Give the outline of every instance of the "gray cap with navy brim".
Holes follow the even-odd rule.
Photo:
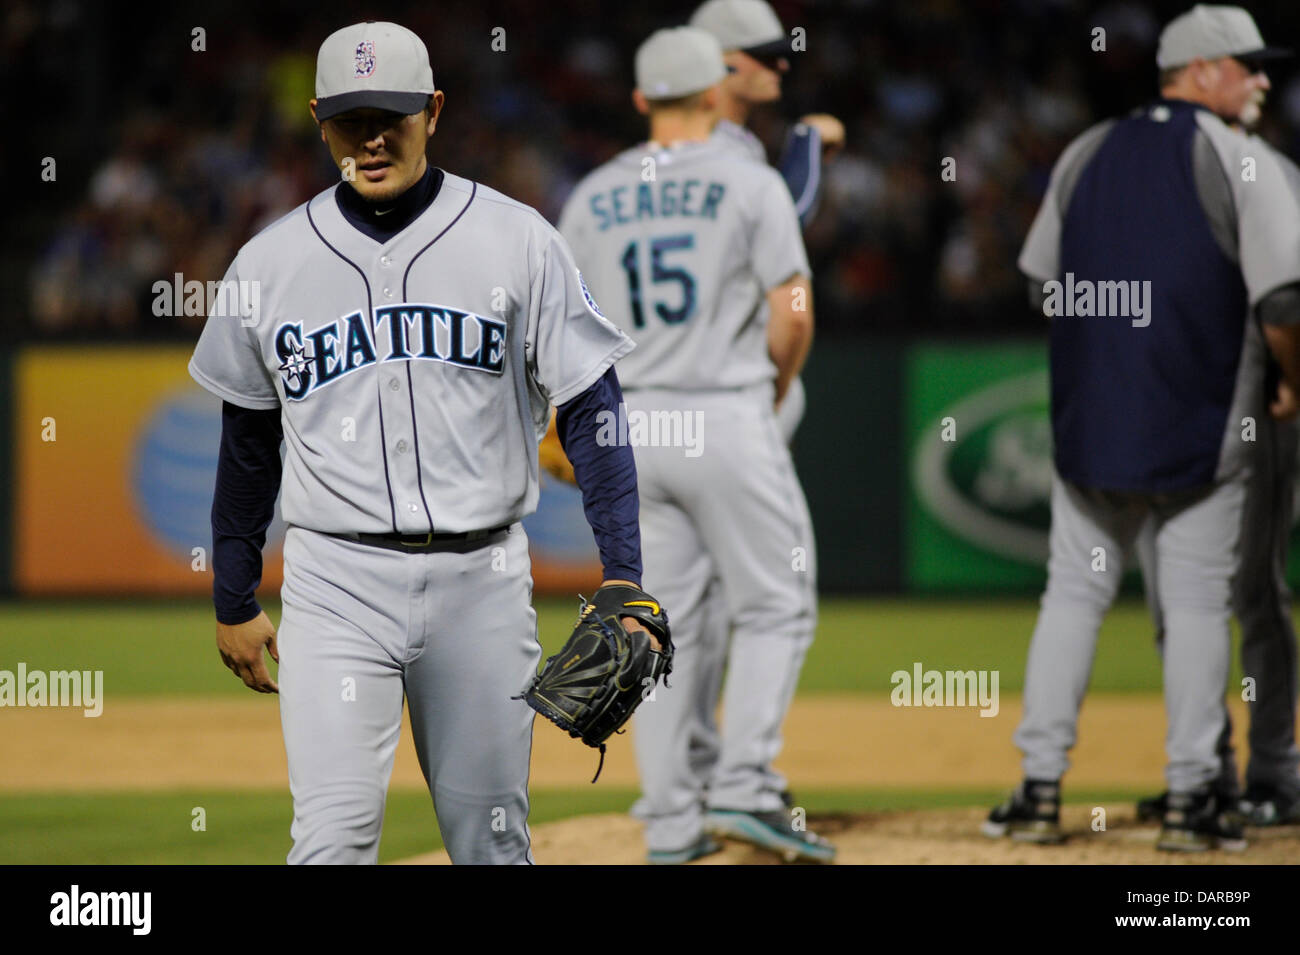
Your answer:
[[[1169,23],[1160,34],[1156,65],[1162,70],[1185,65],[1196,59],[1210,61],[1226,57],[1232,57],[1255,62],[1291,56],[1291,50],[1267,46],[1251,14],[1243,8],[1235,6],[1198,4]]]
[[[740,50],[754,55],[790,53],[789,41],[777,15],[765,0],[707,0],[691,16],[690,25],[707,30],[717,39],[724,51]]]
[[[317,120],[323,121],[354,108],[369,107],[405,114],[420,113],[435,90],[427,49],[415,33],[395,23],[371,21],[348,26],[330,35],[322,44],[318,53],[315,86]]]

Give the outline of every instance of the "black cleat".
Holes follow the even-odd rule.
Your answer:
[[[1288,794],[1278,787],[1270,785],[1255,784],[1248,787],[1246,792],[1238,804],[1239,811],[1249,824],[1260,827],[1300,824],[1300,798]]]
[[[1136,804],[1136,817],[1139,822],[1161,822],[1168,807],[1169,792],[1167,790],[1157,795],[1138,800]],[[1224,807],[1231,806],[1238,802],[1238,791],[1232,783],[1227,783],[1217,790],[1220,802]]]
[[[1217,849],[1228,851],[1243,851],[1247,846],[1240,817],[1235,808],[1235,802],[1224,801],[1208,787],[1187,793],[1169,793],[1162,829],[1156,843],[1156,848],[1164,851],[1199,852]]]
[[[1157,795],[1138,800],[1136,804],[1136,817],[1139,822],[1154,822],[1163,820],[1167,807],[1169,792],[1165,791]]]
[[[1058,782],[1026,780],[1013,791],[1005,802],[992,810],[980,829],[982,833],[991,838],[1009,836],[1012,840],[1040,844],[1056,844],[1065,841],[1059,824],[1060,788]]]

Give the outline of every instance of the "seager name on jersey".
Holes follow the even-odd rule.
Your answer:
[[[643,220],[676,217],[692,217],[716,219],[718,206],[725,194],[725,185],[713,181],[706,185],[696,178],[683,181],[663,179],[657,183],[643,182],[635,186],[620,186],[610,190],[594,194],[589,201],[589,208],[599,221],[598,230],[603,231],[615,224],[627,224]]]
[[[390,361],[425,359],[499,375],[503,372],[507,331],[505,322],[438,305],[400,303],[375,309],[373,329],[359,310],[304,335],[301,322],[283,324],[276,329],[274,343],[287,399],[300,401],[310,393],[377,360]]]

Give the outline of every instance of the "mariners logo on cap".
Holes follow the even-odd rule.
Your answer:
[[[371,76],[374,72],[376,66],[375,51],[373,41],[362,41],[357,44],[355,55],[355,78],[365,78]]]
[[[580,285],[581,292],[588,307],[591,311],[601,318],[605,318],[590,292],[580,271],[577,271],[578,280]]]

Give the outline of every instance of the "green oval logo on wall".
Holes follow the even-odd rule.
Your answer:
[[[920,503],[946,530],[982,550],[1027,563],[1040,564],[1047,559],[1050,521],[1050,496],[1053,470],[1047,369],[1043,369],[999,381],[966,396],[947,408],[921,431],[927,437],[916,445],[912,465],[912,478]],[[950,433],[952,440],[935,437]]]

